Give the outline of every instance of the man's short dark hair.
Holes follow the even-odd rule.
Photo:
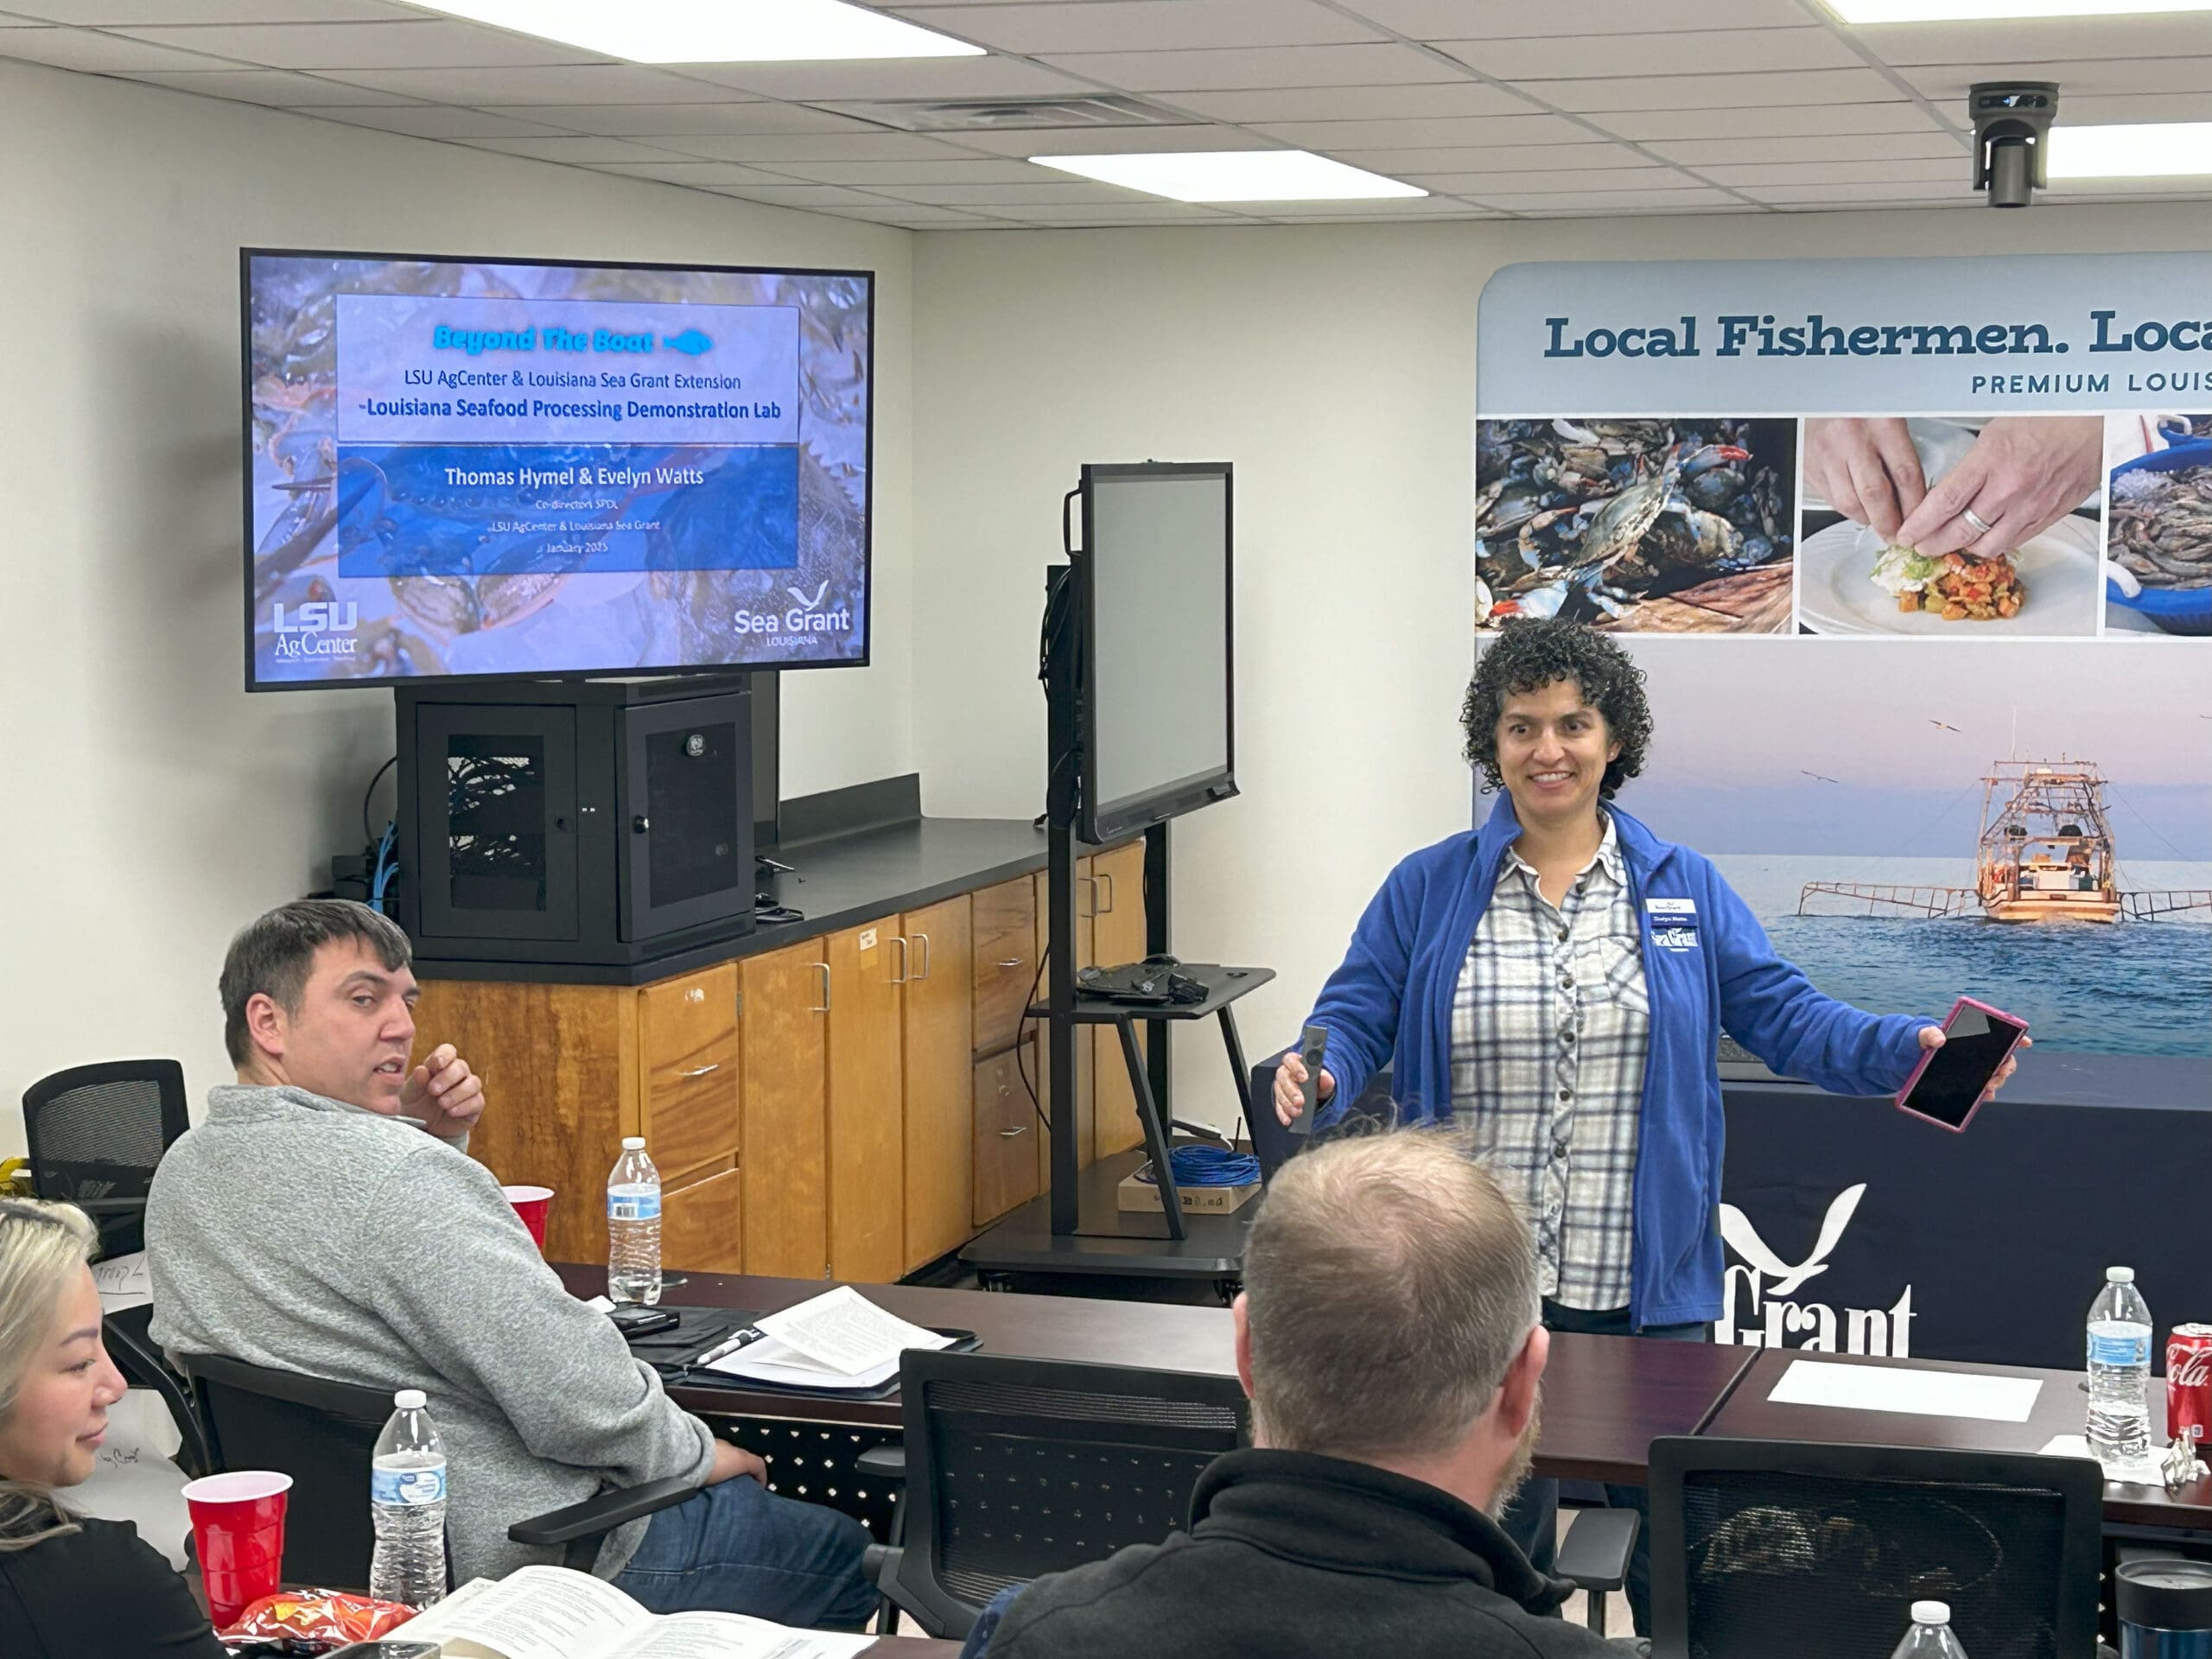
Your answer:
[[[1624,782],[1641,772],[1653,730],[1642,671],[1618,643],[1580,623],[1532,618],[1506,623],[1482,652],[1463,705],[1466,760],[1479,770],[1492,791],[1504,786],[1497,760],[1496,732],[1507,700],[1564,680],[1576,683],[1585,702],[1602,715],[1611,739],[1621,746],[1619,756],[1607,765],[1599,787],[1602,797],[1611,799]]]
[[[218,982],[225,1019],[225,1041],[233,1065],[245,1065],[254,1050],[246,1024],[246,1004],[256,994],[266,994],[290,1014],[299,1012],[317,950],[326,943],[359,939],[373,952],[387,971],[398,971],[412,959],[410,940],[394,921],[365,906],[353,900],[308,899],[281,905],[249,925],[232,938]]]

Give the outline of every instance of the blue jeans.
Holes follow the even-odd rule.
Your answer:
[[[1502,1527],[1540,1571],[1551,1573],[1556,1556],[1559,1482],[1552,1478],[1532,1478],[1525,1483],[1501,1517]],[[1631,1332],[1628,1309],[1593,1312],[1563,1307],[1547,1299],[1542,1306],[1543,1325],[1551,1331],[1608,1336],[1634,1335],[1662,1340],[1703,1341],[1709,1338],[1710,1325],[1701,1323],[1645,1327]],[[1650,1574],[1648,1490],[1643,1486],[1605,1484],[1608,1506],[1634,1508],[1643,1518],[1630,1558],[1625,1592],[1637,1635],[1649,1635]]]
[[[752,1478],[739,1477],[710,1486],[679,1504],[653,1514],[636,1554],[613,1582],[651,1611],[717,1611],[746,1614],[796,1626],[861,1630],[878,1606],[877,1592],[861,1574],[861,1563],[870,1537],[860,1522],[837,1510],[771,1494]]]

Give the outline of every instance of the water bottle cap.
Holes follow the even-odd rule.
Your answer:
[[[2109,1283],[2133,1283],[2135,1276],[2132,1267],[2116,1266],[2107,1268],[2107,1279]]]
[[[395,1406],[399,1409],[407,1410],[422,1409],[426,1404],[426,1395],[422,1389],[404,1389],[396,1392],[394,1398]]]
[[[1926,1624],[1948,1625],[1950,1619],[1950,1609],[1948,1604],[1935,1600],[1923,1600],[1913,1603],[1911,1606],[1911,1618],[1916,1624]]]
[[[621,1144],[624,1150],[643,1150],[646,1144],[644,1136],[626,1136],[622,1138]]]

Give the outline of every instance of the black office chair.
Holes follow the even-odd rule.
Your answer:
[[[367,1491],[375,1443],[393,1408],[390,1392],[252,1365],[217,1355],[184,1355],[178,1357],[192,1389],[215,1470],[268,1469],[293,1477],[288,1505],[283,1570],[287,1581],[339,1589],[365,1589],[375,1539]],[[673,1478],[596,1496],[579,1504],[517,1522],[507,1532],[515,1543],[564,1548],[566,1565],[588,1568],[601,1537],[616,1527],[686,1500],[699,1489],[695,1482]]]
[[[67,1201],[87,1211],[100,1229],[104,1254],[123,1254],[143,1248],[143,1214],[154,1172],[165,1151],[188,1126],[188,1104],[181,1067],[171,1059],[142,1059],[104,1063],[59,1071],[31,1085],[22,1097],[28,1154],[35,1196],[45,1199]]]
[[[1655,1658],[1788,1653],[1794,1659],[1846,1659],[1887,1652],[1910,1627],[1909,1605],[1917,1599],[1948,1602],[1954,1630],[1972,1659],[2088,1659],[2096,1653],[2103,1474],[2094,1461],[2035,1454],[1684,1438],[1656,1439],[1649,1450]]]
[[[168,1365],[149,1334],[150,1306],[103,1314],[103,1345],[131,1388],[151,1389],[162,1402],[180,1433],[181,1445],[174,1461],[193,1479],[217,1471],[204,1427],[188,1382]]]
[[[1104,1558],[1131,1544],[1157,1544],[1188,1522],[1191,1494],[1199,1472],[1216,1458],[1245,1442],[1248,1405],[1236,1378],[977,1354],[911,1351],[901,1356],[900,1382],[907,1489],[903,1545],[870,1548],[867,1569],[884,1592],[934,1637],[963,1640],[984,1607],[1001,1589]]]

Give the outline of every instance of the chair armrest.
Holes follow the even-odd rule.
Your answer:
[[[579,1503],[516,1522],[507,1529],[511,1541],[531,1546],[557,1546],[599,1536],[620,1526],[684,1501],[701,1489],[696,1482],[683,1478],[670,1478],[602,1494]]]
[[[1623,1588],[1641,1518],[1635,1510],[1622,1508],[1576,1510],[1560,1537],[1553,1571],[1586,1591],[1609,1592]]]
[[[857,1472],[881,1480],[902,1481],[906,1478],[906,1466],[903,1445],[892,1444],[872,1447],[860,1454],[854,1461]]]

